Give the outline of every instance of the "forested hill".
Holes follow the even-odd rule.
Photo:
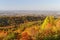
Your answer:
[[[45,16],[23,16],[19,17],[18,15],[18,17],[14,16],[1,16],[0,19],[0,27],[11,25],[19,24],[29,22],[33,21],[44,20],[45,18]]]

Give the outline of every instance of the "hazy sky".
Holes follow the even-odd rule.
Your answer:
[[[59,10],[60,12],[60,0],[0,0],[0,10]]]

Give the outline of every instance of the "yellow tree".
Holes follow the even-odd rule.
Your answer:
[[[54,16],[47,16],[42,25],[41,26],[41,30],[47,30],[51,29],[54,22]]]

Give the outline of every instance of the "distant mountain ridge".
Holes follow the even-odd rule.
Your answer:
[[[13,16],[18,15],[19,16],[32,15],[38,15],[36,16],[40,15],[43,15],[47,16],[51,15],[56,16],[60,16],[60,11],[37,11],[25,10],[12,10],[14,11],[10,10],[12,11],[0,11],[0,16],[5,16],[3,15],[8,16]]]

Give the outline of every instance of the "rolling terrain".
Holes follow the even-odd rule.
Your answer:
[[[28,11],[27,13],[26,11],[23,12],[23,11],[20,12],[20,11],[17,11],[18,12],[14,11],[14,12],[10,12],[10,11],[7,12],[7,11],[2,12],[2,11],[0,12],[1,16],[0,16],[0,40],[60,40],[60,18],[58,14],[59,14],[59,12],[52,12],[50,11],[50,12],[45,12],[45,11],[43,12],[43,11],[40,12],[40,11],[35,11],[34,13],[33,11]],[[51,14],[48,14],[48,13],[51,13]],[[45,15],[43,15],[44,13]],[[52,14],[52,13],[54,13]],[[46,13],[46,14],[45,13]],[[56,13],[56,14],[55,14]],[[57,13],[58,13],[58,14]],[[19,15],[18,14],[19,14]],[[47,14],[47,15],[46,14]]]

